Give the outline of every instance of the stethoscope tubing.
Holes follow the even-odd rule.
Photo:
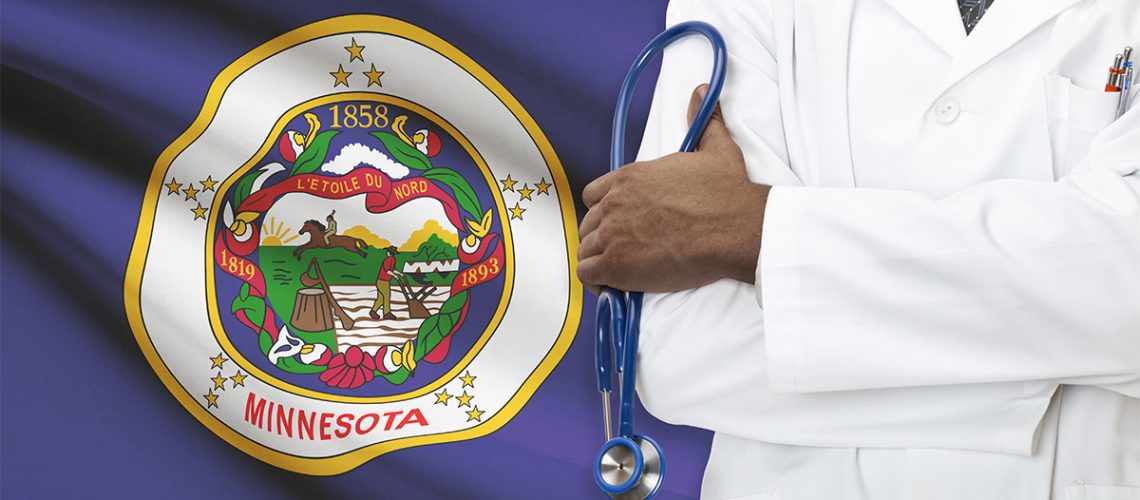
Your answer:
[[[664,458],[658,445],[647,437],[633,435],[633,411],[636,376],[636,359],[639,342],[640,318],[644,293],[637,291],[623,291],[603,286],[597,301],[595,360],[598,378],[598,390],[602,394],[607,443],[599,453],[595,469],[595,477],[600,487],[608,494],[619,494],[629,491],[639,483],[644,469],[644,456],[633,437],[644,439],[657,449],[660,456],[662,475],[664,471]],[[625,164],[625,130],[630,102],[638,80],[650,62],[669,45],[687,36],[702,35],[709,41],[713,51],[713,66],[708,89],[682,142],[680,152],[693,152],[713,114],[726,78],[727,52],[723,38],[716,29],[707,23],[692,21],[675,25],[653,39],[640,54],[626,76],[620,89],[614,115],[611,139],[610,170],[615,171]],[[606,452],[617,446],[629,447],[635,459],[634,472],[629,480],[617,485],[607,483],[601,476],[602,459]],[[612,369],[620,376],[619,432],[617,437],[613,437],[610,419],[609,395],[612,391]],[[659,484],[652,489],[647,499],[655,495]],[[618,358],[615,367],[613,356]]]
[[[626,164],[624,156],[625,130],[630,103],[638,80],[653,58],[660,53],[669,45],[685,37],[698,34],[708,39],[713,50],[713,65],[707,92],[680,146],[679,152],[693,152],[714,111],[726,77],[727,63],[727,51],[723,37],[714,27],[704,22],[690,21],[673,26],[653,39],[643,50],[627,74],[620,89],[614,115],[611,139],[610,170],[614,171]]]

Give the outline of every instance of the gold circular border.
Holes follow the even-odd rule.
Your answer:
[[[262,461],[295,472],[316,475],[335,475],[351,470],[371,459],[392,451],[418,446],[472,439],[492,433],[513,419],[565,354],[572,342],[581,319],[582,287],[576,276],[577,220],[567,178],[551,144],[532,117],[505,87],[466,54],[430,32],[401,20],[378,15],[349,15],[319,21],[290,31],[246,53],[221,71],[209,88],[200,113],[186,131],[167,147],[158,158],[148,183],[124,282],[124,298],[126,313],[133,333],[144,355],[166,387],[187,410],[204,425],[233,446]],[[141,310],[141,282],[150,245],[158,199],[165,176],[175,158],[204,132],[214,117],[225,91],[240,75],[262,61],[285,49],[322,37],[357,32],[376,33],[397,36],[427,47],[464,69],[495,95],[512,113],[529,134],[546,162],[559,197],[566,237],[570,289],[568,307],[562,329],[552,348],[503,408],[483,423],[470,428],[446,433],[408,437],[377,443],[334,456],[319,458],[302,457],[281,452],[260,444],[229,427],[198,402],[196,397],[185,390],[162,361],[147,333]]]
[[[212,214],[219,214],[224,202],[224,195],[238,179],[253,168],[277,143],[275,139],[280,136],[288,122],[306,110],[328,104],[350,101],[369,101],[399,106],[419,114],[445,130],[473,159],[491,190],[504,234],[502,239],[505,246],[504,287],[498,307],[484,330],[471,349],[449,370],[439,378],[420,388],[409,392],[388,396],[358,397],[324,393],[285,382],[265,372],[245,358],[230,341],[222,324],[217,303],[214,263],[214,247],[218,217],[212,216],[208,219],[206,249],[206,280],[207,306],[214,335],[223,349],[237,364],[260,380],[276,388],[298,395],[325,401],[351,403],[379,403],[403,401],[422,396],[435,391],[459,375],[483,348],[499,325],[509,302],[514,280],[513,242],[505,206],[486,162],[465,136],[449,122],[430,110],[417,103],[388,94],[365,92],[345,92],[322,96],[297,105],[285,112],[272,129],[266,141],[253,157],[223,181],[211,205]]]

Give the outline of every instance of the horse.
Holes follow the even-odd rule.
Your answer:
[[[313,248],[341,248],[356,253],[362,257],[366,257],[366,253],[365,248],[368,246],[360,239],[344,235],[330,235],[326,246],[323,233],[327,227],[315,220],[309,220],[304,223],[298,233],[302,235],[308,234],[309,238],[308,242],[296,248],[294,252],[294,257],[299,259],[302,253]]]

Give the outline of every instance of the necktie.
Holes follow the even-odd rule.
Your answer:
[[[995,0],[958,0],[961,16],[968,35],[977,24],[993,2]]]

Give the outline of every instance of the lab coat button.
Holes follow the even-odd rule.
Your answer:
[[[948,124],[953,122],[960,116],[960,104],[955,98],[946,98],[941,100],[935,105],[934,114],[937,121],[943,124]]]

